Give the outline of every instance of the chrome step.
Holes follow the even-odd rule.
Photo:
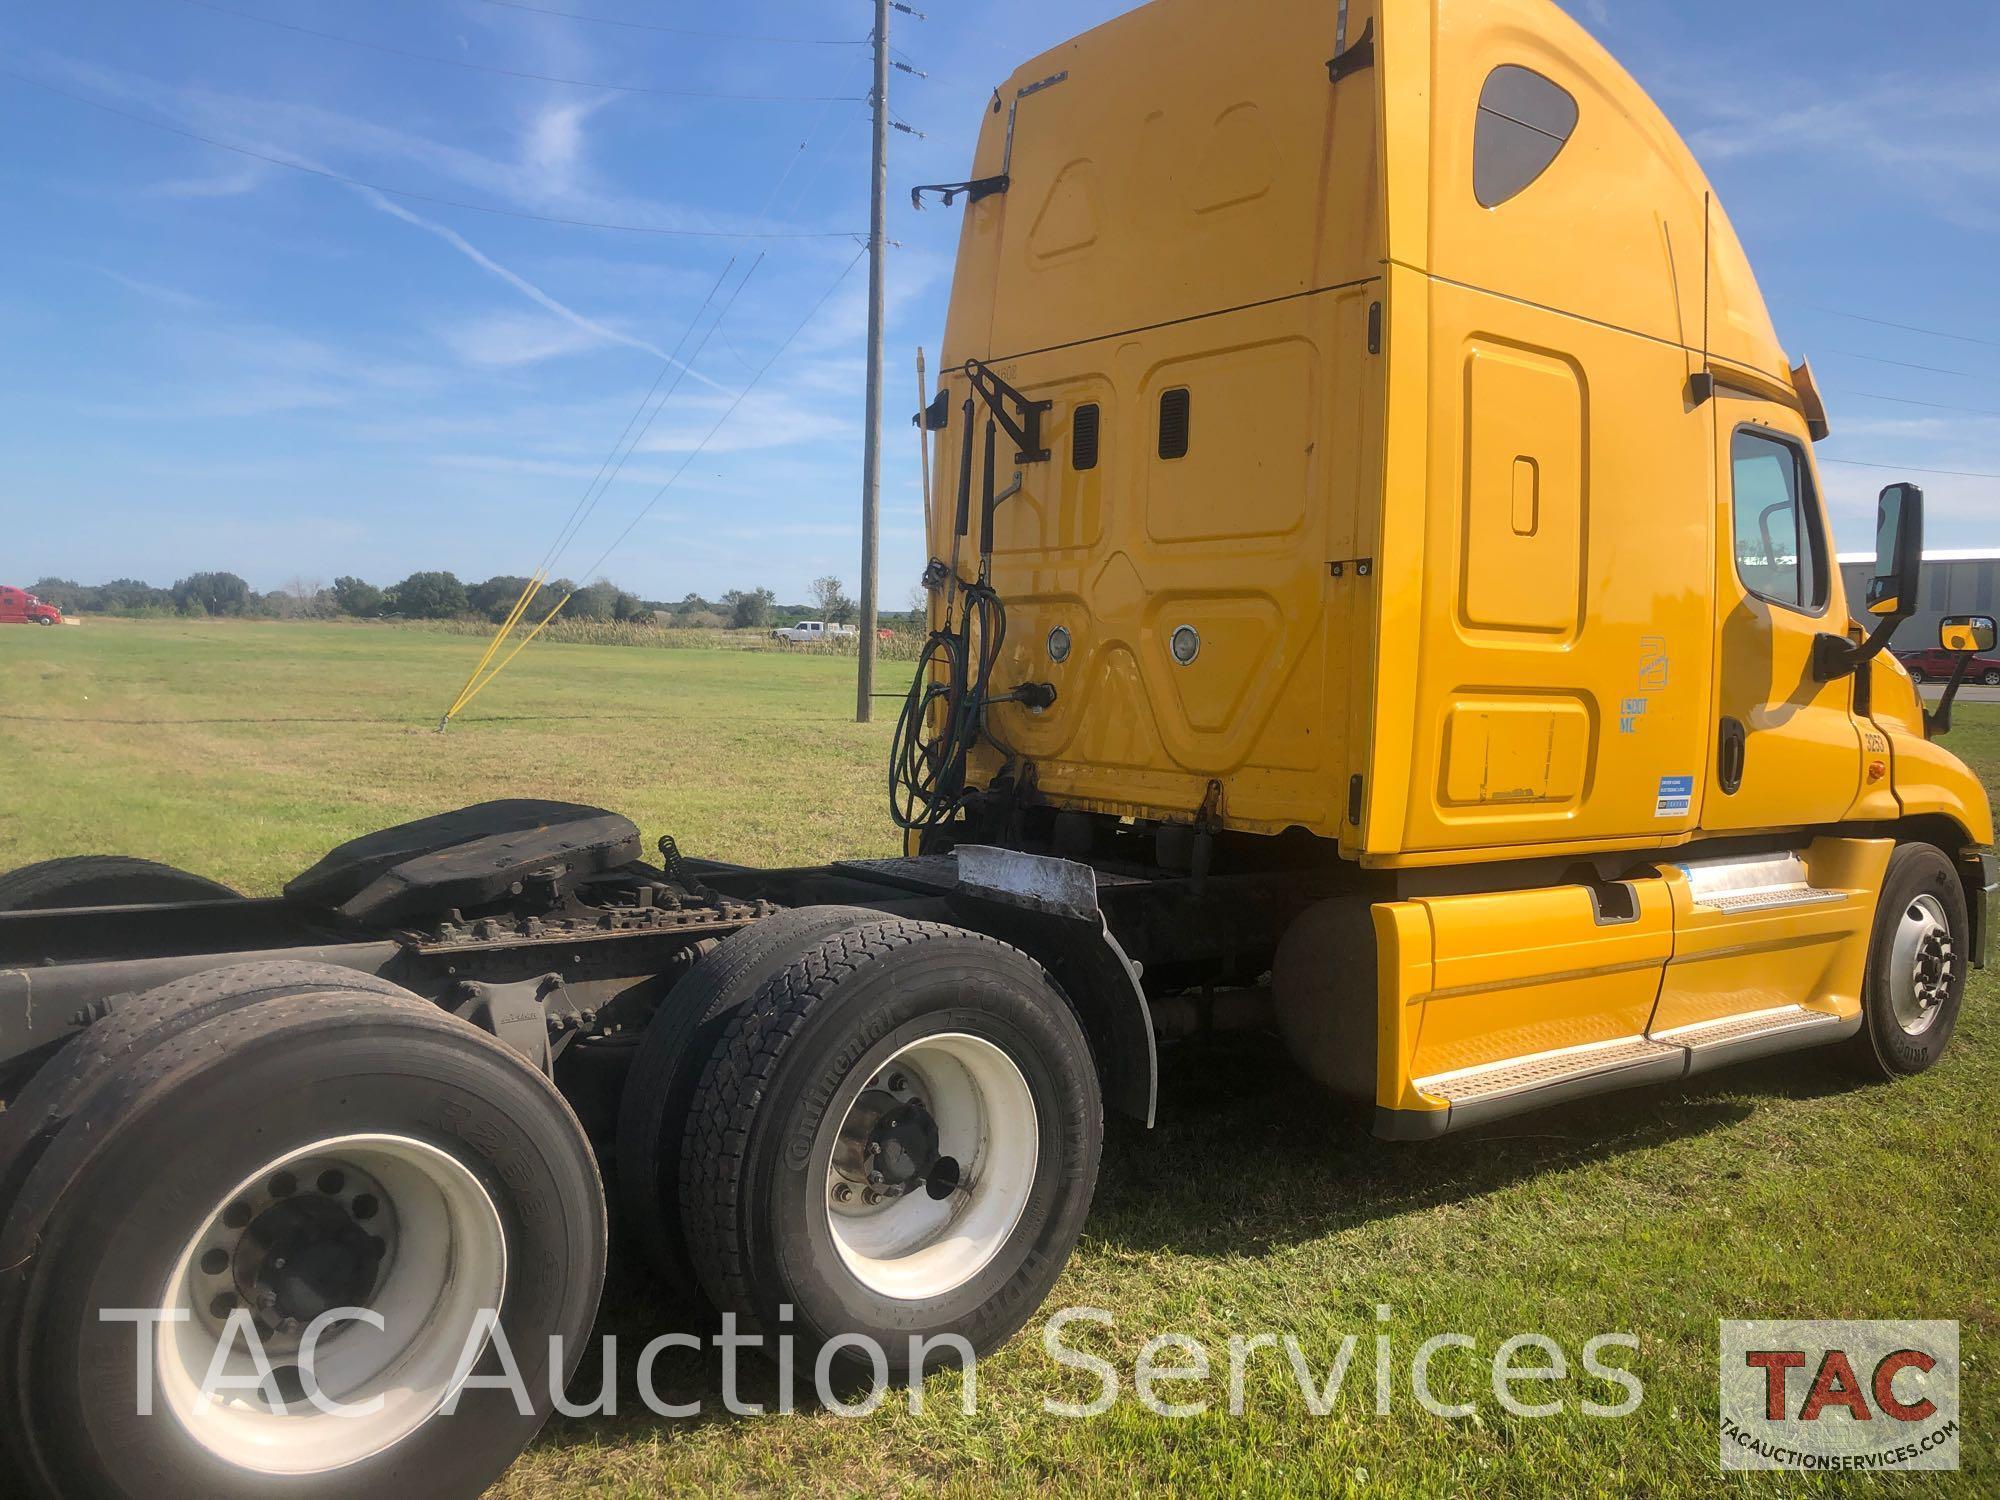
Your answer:
[[[1796,1004],[1700,1022],[1653,1034],[1654,1040],[1686,1049],[1690,1074],[1762,1056],[1838,1041],[1854,1034],[1860,1027],[1860,1014],[1847,1020]]]
[[[1619,1038],[1454,1070],[1412,1080],[1418,1091],[1450,1106],[1438,1123],[1424,1127],[1427,1134],[1460,1129],[1544,1106],[1645,1083],[1670,1081],[1753,1058],[1832,1043],[1853,1035],[1861,1025],[1860,1014],[1845,1020],[1794,1003],[1683,1026],[1651,1035]]]
[[[1841,901],[1848,892],[1836,889],[1825,889],[1802,886],[1786,886],[1712,894],[1696,903],[1720,911],[1736,911],[1820,904]]]
[[[1640,1036],[1583,1045],[1475,1066],[1414,1080],[1415,1086],[1424,1094],[1447,1101],[1456,1108],[1528,1092],[1537,1092],[1580,1080],[1607,1076],[1607,1087],[1614,1082],[1608,1075],[1623,1075],[1633,1069],[1651,1069],[1669,1063],[1672,1075],[1679,1075],[1684,1057],[1680,1048]]]
[[[1841,901],[1848,891],[1812,887],[1804,860],[1794,852],[1774,855],[1685,861],[1677,866],[1688,880],[1694,905],[1724,912],[1757,911]]]

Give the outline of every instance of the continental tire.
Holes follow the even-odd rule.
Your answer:
[[[569,1109],[544,1078],[482,1032],[419,1001],[342,990],[275,997],[210,1019],[118,1062],[46,1148],[0,1231],[0,1425],[12,1468],[45,1494],[179,1500],[197,1497],[473,1496],[493,1482],[541,1426],[590,1329],[602,1280],[605,1214],[587,1142]],[[239,1390],[198,1415],[200,1382],[231,1324],[253,1318],[273,1367],[278,1410]],[[354,1322],[331,1333],[316,1364],[324,1399],[373,1409],[363,1416],[331,1416],[304,1400],[299,1323],[317,1307],[370,1307],[384,1318],[380,1332]],[[469,1345],[475,1377],[502,1375],[502,1337],[529,1403],[523,1412],[512,1389],[459,1387],[454,1380]],[[104,1309],[163,1319],[151,1363],[137,1358],[135,1324],[101,1319]],[[241,1329],[223,1371],[255,1378]],[[140,1415],[140,1369],[151,1374],[152,1413]],[[550,1369],[557,1335],[563,1368]]]
[[[647,1025],[629,1071],[619,1105],[615,1151],[617,1199],[622,1226],[666,1283],[691,1294],[699,1291],[681,1227],[679,1186],[682,1139],[701,1070],[736,1010],[803,947],[844,928],[875,919],[880,914],[858,907],[817,906],[786,910],[732,934],[707,955],[668,993]]]
[[[116,1003],[110,1013],[70,1039],[40,1068],[0,1115],[0,1221],[4,1219],[23,1181],[47,1145],[95,1087],[102,1085],[115,1065],[184,1030],[244,1006],[285,995],[342,991],[382,994],[415,1002],[416,998],[400,987],[372,975],[327,964],[285,960],[234,964],[188,976]]]
[[[240,899],[239,892],[212,880],[156,861],[124,856],[88,855],[58,858],[27,865],[0,876],[0,912],[151,903]]]
[[[1923,1072],[1939,1059],[1950,1039],[1963,998],[1969,952],[1969,927],[1963,885],[1950,859],[1933,844],[1910,843],[1897,846],[1889,861],[1874,920],[1862,994],[1863,1026],[1849,1046],[1850,1059],[1868,1076],[1895,1078]]]
[[[799,951],[732,1020],[701,1077],[683,1154],[681,1193],[690,1252],[709,1298],[763,1330],[792,1332],[809,1351],[845,1334],[874,1341],[894,1378],[912,1375],[912,1336],[960,1335],[981,1355],[1007,1340],[1047,1295],[1080,1234],[1095,1186],[1102,1139],[1101,1097],[1087,1041],[1070,1007],[1040,967],[1016,949],[961,929],[907,920],[881,920],[837,933]],[[863,1348],[843,1343],[841,1362],[866,1368]]]

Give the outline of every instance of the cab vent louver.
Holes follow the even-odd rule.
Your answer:
[[[1175,388],[1164,392],[1161,396],[1158,453],[1162,460],[1180,459],[1189,452],[1190,434],[1190,394],[1187,388]]]
[[[1094,403],[1077,406],[1073,414],[1072,437],[1072,469],[1078,471],[1094,470],[1098,462],[1100,423],[1100,407]]]

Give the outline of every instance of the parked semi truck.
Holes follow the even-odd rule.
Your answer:
[[[1833,1045],[1877,1077],[1922,1073],[1949,1041],[1995,888],[1989,801],[1883,645],[1913,604],[1922,494],[1890,487],[1866,599],[1844,593],[1812,452],[1827,422],[1808,370],[1784,356],[1730,223],[1668,122],[1603,50],[1544,0],[1158,0],[1028,62],[992,95],[967,179],[933,189],[965,213],[936,400],[919,417],[933,456],[929,638],[896,739],[891,781],[903,855],[767,870],[687,857],[608,810],[532,800],[482,804],[358,838],[264,899],[129,858],[59,860],[0,878],[0,1432],[11,1473],[59,1495],[472,1494],[535,1432],[592,1326],[612,1209],[658,1273],[755,1329],[873,1338],[899,1375],[921,1378],[928,1338],[1003,1343],[1051,1290],[1090,1208],[1106,1112],[1153,1120],[1157,1027],[1195,995],[1268,990],[1275,1023],[1304,1070],[1369,1104],[1379,1134],[1403,1141],[1762,1054]],[[491,1375],[502,1335],[534,1402],[463,1380],[468,1346]],[[1945,624],[1953,651],[1992,648],[1990,618]],[[330,1415],[300,1396],[310,1362],[316,1391],[366,1415]]]

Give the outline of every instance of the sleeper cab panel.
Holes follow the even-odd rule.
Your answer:
[[[1409,1080],[1576,1046],[1637,1036],[1645,1031],[1673,943],[1671,900],[1664,880],[1629,881],[1637,912],[1626,920],[1601,913],[1590,889],[1578,886],[1414,899],[1375,907],[1380,952],[1378,1102],[1388,1108],[1423,1108]]]
[[[1861,986],[1877,898],[1894,840],[1817,838],[1804,855],[1809,882],[1815,892],[1838,891],[1838,899],[1813,898],[1800,903],[1727,909],[1701,903],[1683,865],[1663,866],[1663,878],[1673,901],[1674,954],[1665,971],[1658,1008],[1649,1030],[1656,1035],[1699,1023],[1797,1004],[1845,1020],[1859,1015]]]
[[[1381,701],[1376,730],[1377,754],[1401,752],[1410,773],[1398,848],[1371,831],[1371,851],[1412,854],[1603,839],[1665,838],[1694,828],[1712,735],[1710,545],[1713,445],[1703,417],[1677,399],[1686,371],[1679,351],[1461,287],[1433,284],[1427,493],[1418,659],[1411,705]]]

